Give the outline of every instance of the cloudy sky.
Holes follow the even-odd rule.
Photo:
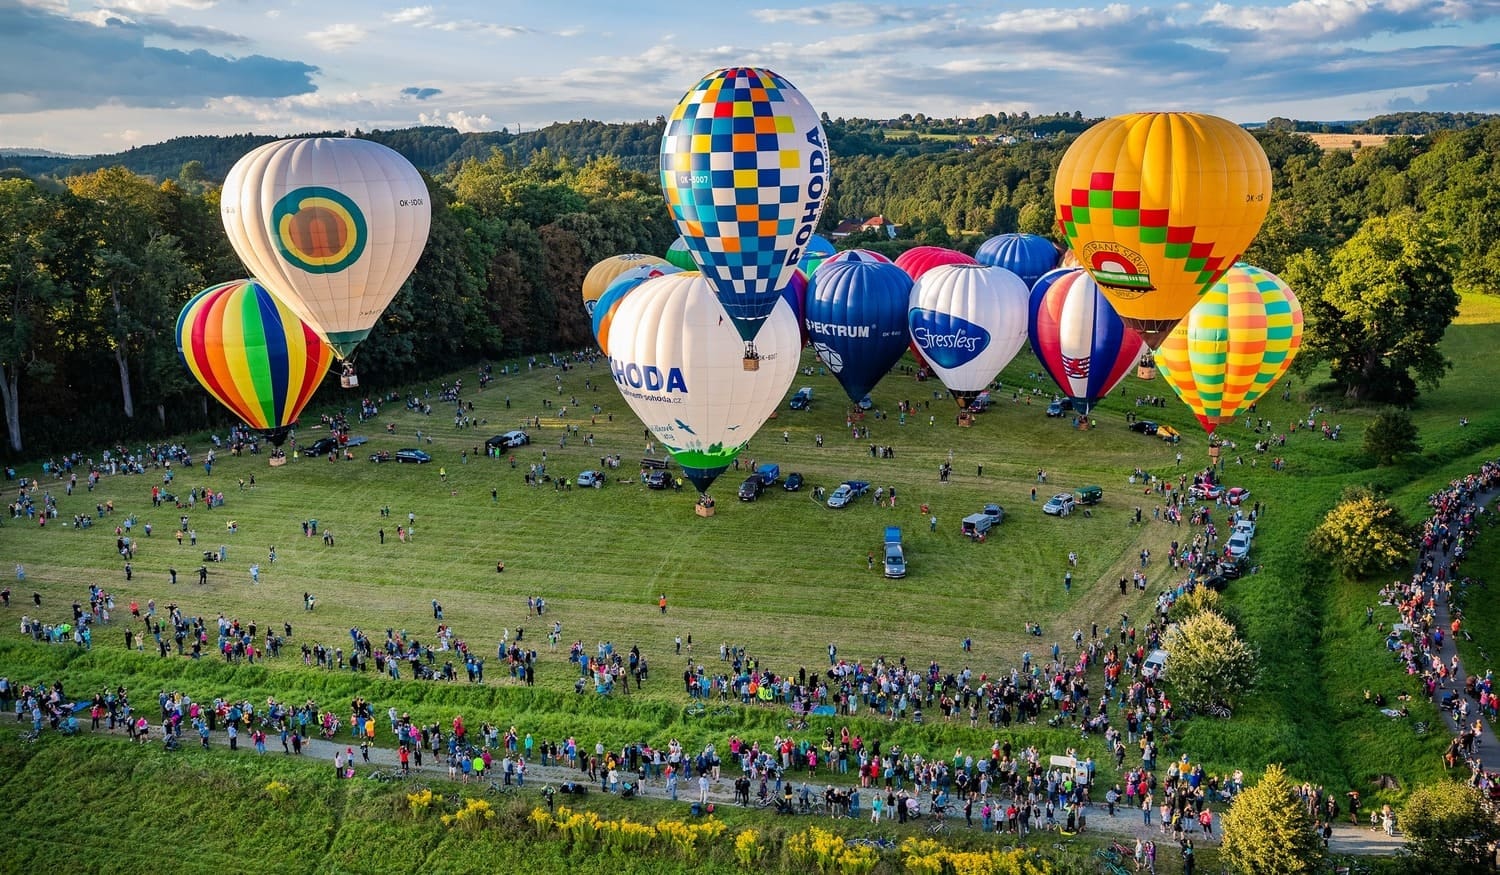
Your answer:
[[[470,130],[531,128],[568,119],[639,120],[665,114],[700,75],[730,63],[769,66],[796,84],[819,110],[833,116],[891,117],[906,112],[960,117],[1000,111],[1081,111],[1092,117],[1142,109],[1196,109],[1248,123],[1277,115],[1307,119],[1349,119],[1408,109],[1500,111],[1500,0],[1188,0],[1162,3],[1017,0],[941,3],[919,0],[817,3],[753,0],[735,4],[641,0],[458,0],[420,5],[383,0],[0,0],[0,147],[35,147],[73,153],[110,152],[179,135],[252,131],[266,133],[439,124]]]

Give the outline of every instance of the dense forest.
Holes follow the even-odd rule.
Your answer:
[[[176,315],[187,299],[206,286],[244,275],[219,223],[217,182],[233,161],[265,137],[187,137],[84,165],[59,156],[5,159],[14,168],[0,175],[0,395],[6,418],[5,456],[156,435],[227,422],[178,362],[173,333]],[[429,174],[434,219],[427,249],[411,278],[362,347],[358,363],[366,386],[378,387],[479,361],[590,345],[592,334],[577,297],[583,274],[598,260],[623,251],[663,253],[675,236],[652,167],[659,134],[657,123],[607,125],[585,121],[525,134],[462,134],[447,128],[417,128],[369,135],[408,155]],[[1255,132],[1272,163],[1276,187],[1271,213],[1247,259],[1274,272],[1286,270],[1309,312],[1309,335],[1357,337],[1363,329],[1317,303],[1368,278],[1346,276],[1366,250],[1445,291],[1500,293],[1500,156],[1500,119],[1460,129],[1393,139],[1378,148],[1324,152],[1304,135],[1278,129]],[[951,141],[900,142],[923,132],[852,120],[829,120],[835,180],[823,221],[825,232],[843,218],[883,215],[902,229],[895,240],[872,234],[845,238],[839,246],[870,245],[892,254],[918,243],[949,245],[972,252],[986,236],[1013,230],[1052,234],[1051,177],[1072,134],[1003,135],[1039,120],[997,117],[995,132],[958,150]],[[1418,384],[1443,370],[1429,362],[1414,366]],[[1041,125],[1086,124],[1080,117],[1042,116]],[[1379,367],[1389,352],[1361,352]],[[1404,401],[1416,390],[1401,383]]]

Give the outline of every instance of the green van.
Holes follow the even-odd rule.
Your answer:
[[[1102,500],[1103,492],[1102,487],[1095,485],[1077,488],[1075,492],[1079,504],[1084,505],[1093,505],[1098,503]]]

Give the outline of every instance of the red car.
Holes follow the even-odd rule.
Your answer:
[[[1231,506],[1238,506],[1247,501],[1250,497],[1250,489],[1242,487],[1233,487],[1228,490],[1226,494],[1226,499]]]

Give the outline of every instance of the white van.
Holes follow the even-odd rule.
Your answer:
[[[1168,658],[1168,652],[1162,649],[1156,649],[1147,655],[1142,665],[1142,676],[1147,679],[1160,680],[1164,678],[1166,665]]]

